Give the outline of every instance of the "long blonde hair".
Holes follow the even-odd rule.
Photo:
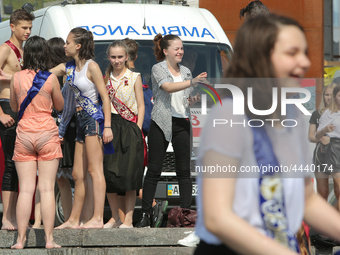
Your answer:
[[[322,95],[320,104],[318,108],[318,113],[319,111],[320,115],[322,115],[324,111],[328,108],[330,108],[333,100],[333,94],[332,97],[330,104],[327,106],[326,107],[325,98],[324,100],[325,93],[327,89],[331,89],[332,90],[331,94],[332,93],[334,88],[338,83],[334,82],[335,78],[332,83],[324,87],[323,92],[322,90]],[[339,81],[340,83],[340,80]]]
[[[339,107],[335,101],[335,98],[337,94],[340,90],[340,77],[335,77],[337,78],[334,78],[330,86],[333,88],[332,98],[329,107],[328,107],[332,114],[339,111]],[[324,91],[322,95],[322,100],[324,100]]]
[[[298,235],[296,235],[300,250],[302,255],[306,255],[310,254],[311,247],[310,246],[310,240],[307,236],[305,232],[303,224],[301,224],[301,225],[297,234]]]

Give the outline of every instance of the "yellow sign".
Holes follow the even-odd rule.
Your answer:
[[[330,84],[334,78],[339,77],[340,77],[340,66],[336,66],[332,67],[325,67],[324,70],[324,85],[326,86]]]

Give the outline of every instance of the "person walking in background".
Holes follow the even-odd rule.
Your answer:
[[[10,248],[16,249],[22,249],[26,241],[26,232],[31,212],[33,197],[36,185],[37,168],[39,172],[39,188],[41,199],[41,209],[45,232],[46,248],[60,248],[53,240],[53,233],[55,213],[55,204],[54,189],[56,173],[58,168],[59,160],[62,156],[57,126],[51,115],[53,107],[58,110],[62,110],[64,103],[57,77],[49,72],[49,59],[45,57],[49,55],[49,50],[45,39],[34,35],[32,38],[28,39],[25,45],[24,61],[23,70],[13,75],[10,87],[10,104],[13,111],[18,112],[18,126],[13,159],[15,163],[19,179],[20,187],[16,211],[18,227],[18,234],[17,243]]]
[[[330,105],[332,100],[333,89],[335,86],[340,84],[340,78],[335,78],[331,84],[325,87],[324,87],[319,108],[313,112],[309,122],[310,123],[309,128],[308,137],[310,142],[317,143],[313,155],[313,161],[316,167],[322,170],[326,163],[325,159],[327,151],[328,144],[330,143],[330,138],[327,134],[323,136],[320,140],[316,139],[317,130],[319,126],[319,121],[321,116]],[[321,171],[316,171],[315,174],[317,187],[317,191],[327,202],[329,193],[329,173]],[[334,186],[335,194],[339,194],[338,186]],[[334,184],[338,182],[334,180]]]
[[[72,57],[74,61],[59,65],[51,70],[58,76],[67,74],[67,86],[70,86],[76,100],[77,106],[77,129],[73,171],[72,175],[75,182],[74,200],[70,217],[64,224],[60,225],[57,229],[73,228],[78,228],[80,223],[80,219],[84,203],[86,190],[86,180],[88,172],[91,175],[93,182],[94,210],[92,218],[80,227],[85,228],[101,228],[104,226],[103,221],[103,214],[105,199],[105,190],[106,188],[103,170],[103,143],[105,148],[105,153],[113,153],[113,149],[110,142],[113,137],[111,129],[110,101],[106,91],[102,74],[97,63],[92,60],[94,57],[94,44],[92,32],[86,30],[78,27],[71,30],[67,38],[65,46],[65,52],[66,56]],[[100,104],[100,97],[103,104],[103,110]]]
[[[110,63],[105,74],[105,78],[106,88],[112,103],[111,127],[114,137],[112,142],[115,149],[115,154],[105,155],[104,160],[104,169],[107,187],[107,196],[110,206],[112,214],[111,218],[105,227],[133,228],[133,214],[136,198],[136,193],[142,186],[142,180],[144,165],[144,146],[142,134],[142,127],[145,111],[142,81],[139,73],[133,72],[127,68],[128,53],[126,44],[122,41],[114,41],[109,46],[107,50],[108,59]],[[118,210],[118,196],[124,196],[121,208],[124,216],[119,221]]]
[[[135,227],[158,227],[161,223],[162,219],[158,217],[157,222],[151,222],[150,219],[152,208],[152,202],[155,194],[156,188],[161,172],[165,153],[169,143],[171,141],[174,149],[176,166],[176,174],[179,182],[180,198],[180,207],[185,208],[190,208],[192,199],[192,183],[190,171],[191,144],[189,103],[189,97],[193,87],[197,85],[200,81],[204,81],[208,74],[204,72],[193,79],[189,69],[179,64],[182,60],[184,54],[182,41],[177,35],[168,35],[164,36],[157,34],[154,39],[156,60],[161,62],[153,66],[151,73],[154,102],[151,118],[152,119],[148,136],[149,158],[148,170],[144,180],[142,200],[142,218]]]
[[[27,40],[31,33],[32,23],[34,19],[34,15],[23,9],[18,9],[13,12],[10,18],[10,27],[12,33],[10,39],[0,46],[0,136],[5,159],[5,169],[2,180],[2,202],[3,206],[2,227],[3,230],[13,230],[17,228],[15,215],[18,192],[18,178],[15,166],[14,161],[12,160],[16,136],[17,118],[16,114],[11,109],[9,104],[10,92],[10,81],[14,73],[21,70],[23,64],[22,60],[23,48],[23,42]]]
[[[334,182],[334,190],[338,205],[337,204],[337,208],[340,212],[340,145],[340,84],[337,84],[333,89],[331,102],[328,108],[324,111],[319,120],[319,126],[318,126],[315,138],[318,142],[319,141],[325,140],[324,136],[326,135],[330,137],[330,141],[327,147],[324,160],[323,165],[316,169],[317,174],[324,183],[323,185],[326,186],[326,180],[328,182],[328,177],[329,173],[333,178]],[[328,195],[324,192],[323,197],[327,200]],[[327,178],[323,180],[322,178]],[[326,189],[325,187],[322,188]]]

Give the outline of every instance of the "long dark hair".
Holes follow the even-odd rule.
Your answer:
[[[44,38],[37,36],[31,36],[26,42],[24,48],[24,55],[23,59],[24,63],[23,65],[23,69],[27,69],[36,71],[39,70],[44,71],[48,71],[49,68],[50,70],[49,57],[48,59],[49,53],[49,49],[46,41]]]
[[[60,64],[60,63],[64,63],[68,62],[72,60],[72,58],[66,56],[65,53],[64,47],[65,41],[60,37],[54,37],[50,39],[47,42],[49,49],[50,53],[49,58],[50,56],[50,61],[51,67],[54,67]]]
[[[92,32],[87,30],[83,28],[77,27],[78,28],[73,28],[70,32],[73,36],[73,38],[76,44],[81,44],[81,47],[79,51],[79,59],[82,60],[94,59],[95,56],[94,51],[94,45],[93,36]]]
[[[271,56],[280,30],[283,26],[295,26],[303,32],[303,29],[298,22],[290,18],[273,14],[269,14],[265,15],[260,15],[246,20],[237,33],[234,49],[234,53],[229,67],[226,73],[226,77],[231,78],[247,78],[245,79],[233,79],[233,82],[242,90],[244,95],[247,95],[247,88],[252,86],[253,92],[253,103],[255,108],[259,110],[266,110],[271,108],[272,104],[272,91],[273,87],[279,87],[279,84],[270,79],[261,79],[261,82],[257,79],[246,79],[249,78],[276,78],[274,67],[271,60]],[[272,116],[258,116],[251,113],[246,104],[245,107],[248,117],[261,118],[267,118]],[[276,113],[281,109],[278,106]]]
[[[156,60],[159,61],[164,60],[165,56],[163,50],[168,48],[170,45],[170,41],[175,40],[182,40],[176,35],[171,35],[173,34],[165,35],[164,38],[161,34],[157,34],[154,38],[153,41],[155,45],[154,50],[154,55],[156,56]]]

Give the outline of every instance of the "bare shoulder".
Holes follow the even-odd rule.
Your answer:
[[[4,43],[0,45],[0,63],[4,64],[2,63],[6,62],[7,59],[10,54],[11,50],[11,48],[5,43]]]
[[[62,63],[58,65],[49,70],[51,72],[55,75],[57,76],[61,76],[66,74],[66,64],[64,63]]]
[[[88,66],[88,68],[90,71],[94,71],[100,69],[98,64],[94,61],[91,61]]]
[[[58,80],[57,76],[53,73],[51,73],[48,79],[54,80]]]
[[[9,53],[11,49],[9,45],[5,43],[4,43],[0,45],[0,51],[3,52],[8,52]]]
[[[57,89],[60,88],[59,80],[58,79],[56,75],[52,73],[51,74],[48,79],[50,79],[50,80],[52,84],[52,89],[54,90],[56,87]]]
[[[11,74],[21,70],[21,67],[16,55],[14,52],[7,44],[3,43],[4,44],[0,45],[0,66],[6,73]]]
[[[102,75],[102,74],[101,70],[99,66],[96,62],[92,61],[91,61],[88,66],[88,73],[89,73],[88,77],[92,77],[100,75],[101,77]]]

